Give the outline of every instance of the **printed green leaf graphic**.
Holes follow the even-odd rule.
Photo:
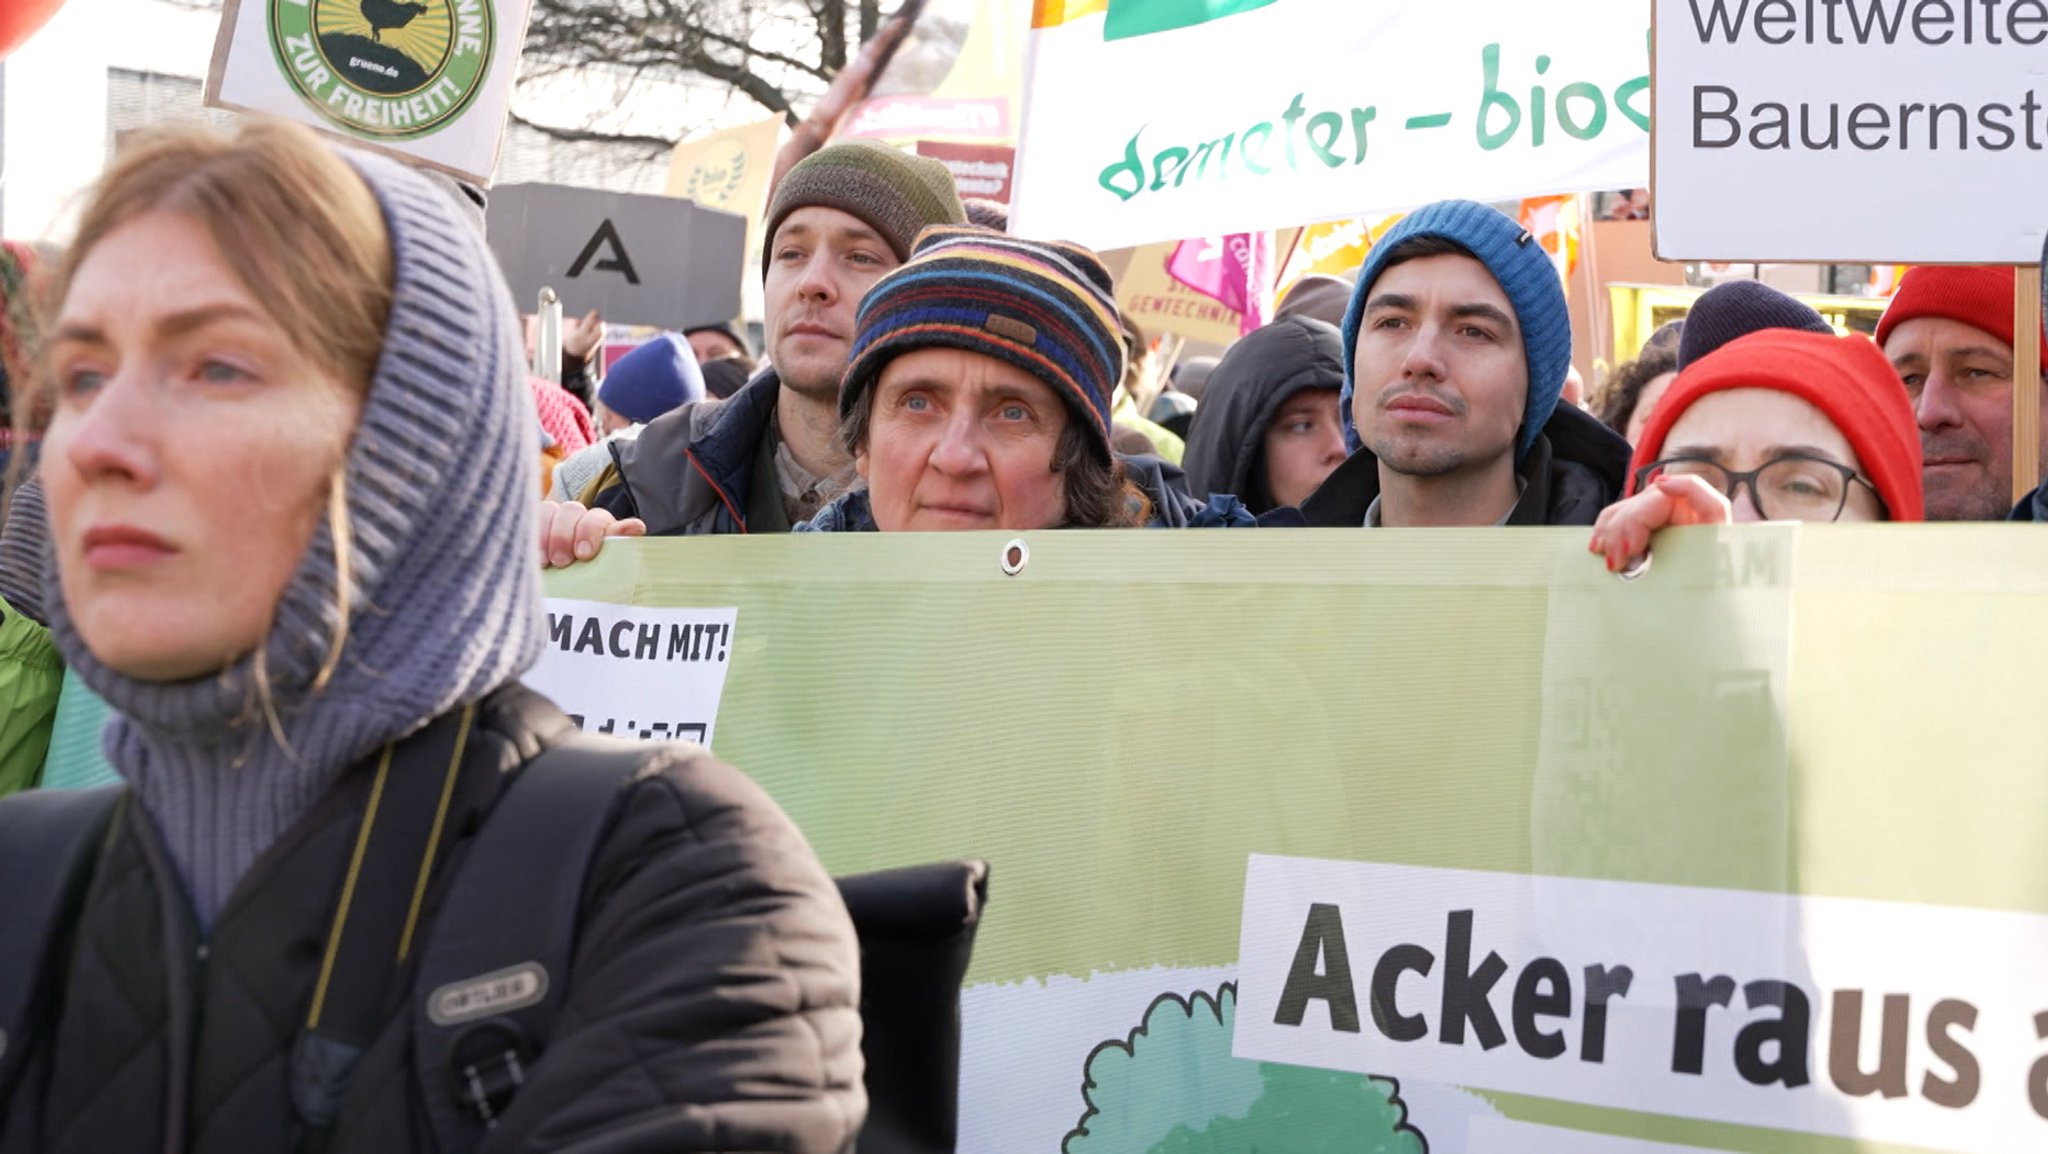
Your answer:
[[[1131,38],[1198,25],[1266,7],[1280,0],[1108,0],[1104,39],[1110,41]]]
[[[1236,1000],[1235,984],[1225,983],[1214,996],[1199,991],[1188,999],[1168,992],[1153,1000],[1141,1025],[1124,1040],[1099,1045],[1086,1061],[1083,1091],[1086,1110],[1063,1143],[1062,1154],[1257,1154],[1279,1150],[1294,1154],[1428,1154],[1425,1136],[1409,1123],[1394,1080],[1231,1057],[1230,1048]]]

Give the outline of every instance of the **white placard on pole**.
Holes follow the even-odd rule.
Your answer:
[[[2021,264],[2039,259],[2047,214],[2028,191],[2048,175],[2048,0],[1655,0],[1652,141],[1656,253],[1667,260]]]
[[[494,170],[526,27],[530,0],[226,0],[206,93],[208,105],[277,114],[487,186]]]

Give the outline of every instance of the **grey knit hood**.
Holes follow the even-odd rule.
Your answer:
[[[535,519],[538,481],[533,404],[523,374],[518,317],[485,242],[447,194],[419,174],[380,157],[348,153],[381,205],[394,256],[395,294],[383,346],[344,465],[353,590],[347,642],[333,680],[317,693],[311,688],[335,634],[338,605],[335,543],[325,517],[282,597],[263,655],[287,750],[257,706],[253,654],[218,675],[176,683],[139,681],[100,664],[83,643],[62,603],[53,560],[48,571],[51,629],[66,660],[118,712],[104,738],[108,756],[154,820],[206,925],[258,855],[291,827],[357,759],[520,676],[537,659],[544,637]]]

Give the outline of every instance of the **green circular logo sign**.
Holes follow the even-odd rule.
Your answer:
[[[327,120],[351,133],[387,139],[412,139],[432,134],[456,121],[482,89],[495,45],[494,0],[270,0],[270,40],[280,68],[300,95]]]

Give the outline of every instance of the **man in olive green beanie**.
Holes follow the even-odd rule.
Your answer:
[[[858,483],[851,461],[837,439],[839,385],[850,353],[857,307],[871,284],[907,259],[918,232],[928,225],[966,222],[951,175],[940,163],[877,142],[859,140],[829,145],[794,166],[775,189],[767,213],[763,259],[766,369],[725,401],[689,404],[648,424],[636,440],[610,441],[591,450],[612,457],[582,493],[562,493],[542,511],[542,548],[548,565],[564,565],[595,556],[605,536],[786,532]]]
[[[765,235],[772,237],[791,214],[802,207],[826,207],[850,214],[873,227],[892,248],[898,264],[908,259],[919,231],[928,224],[965,223],[965,213],[950,172],[939,161],[906,153],[895,147],[867,139],[831,145],[794,166],[775,191],[765,217]],[[763,272],[768,273],[774,250],[764,245]]]

